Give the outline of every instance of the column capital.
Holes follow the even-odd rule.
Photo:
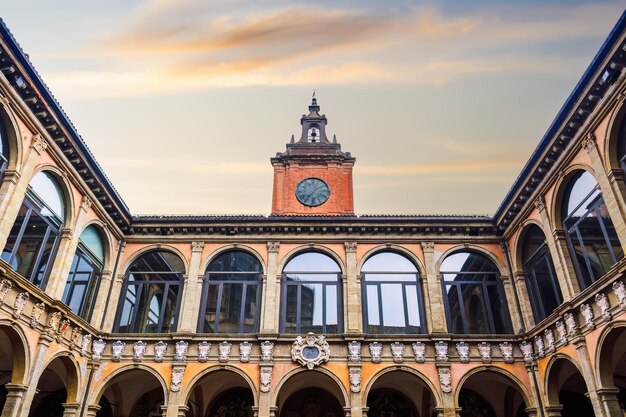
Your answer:
[[[39,155],[40,155],[47,150],[48,145],[44,138],[39,134],[35,134],[32,139],[31,146]]]
[[[178,417],[186,417],[187,413],[190,409],[188,406],[183,405],[179,405],[178,408]]]
[[[7,396],[17,396],[22,394],[22,393],[27,391],[28,387],[27,385],[17,384],[11,383],[7,383],[6,385],[5,383],[5,388],[8,392]]]
[[[93,204],[93,202],[88,196],[84,196],[80,206],[83,211],[87,212],[89,208],[91,208]]]
[[[204,248],[205,244],[203,241],[195,241],[191,243],[192,248],[192,252],[202,252]]]
[[[421,242],[421,246],[424,253],[430,253],[434,252],[434,247],[435,243],[431,241],[426,241],[428,242]]]
[[[344,245],[346,253],[356,253],[357,246],[357,242],[345,242]]]
[[[101,408],[99,405],[90,405],[87,407],[87,411],[86,416],[89,417],[95,417],[97,413]]]
[[[540,195],[536,197],[534,201],[534,204],[538,211],[544,211],[546,207],[545,204],[545,200],[542,195]]]
[[[278,253],[280,246],[280,242],[273,241],[271,242],[269,241],[267,242],[268,252],[273,253]]]
[[[589,132],[584,138],[581,143],[582,148],[586,150],[589,154],[590,153],[596,148],[596,140],[595,136],[593,132]]]

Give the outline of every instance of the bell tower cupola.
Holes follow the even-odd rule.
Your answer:
[[[293,135],[284,152],[279,152],[271,160],[274,170],[274,178],[272,204],[272,215],[354,215],[352,174],[355,158],[348,152],[343,152],[334,134],[331,142],[326,133],[327,120],[325,115],[320,113],[320,109],[314,92],[308,114],[302,115],[300,122],[302,129],[300,139],[296,141]]]

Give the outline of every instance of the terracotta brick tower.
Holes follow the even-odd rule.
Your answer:
[[[354,215],[352,174],[355,158],[348,152],[343,152],[334,135],[332,142],[328,140],[326,133],[327,116],[319,114],[320,107],[313,96],[308,115],[303,115],[301,119],[302,131],[300,139],[296,142],[293,134],[290,143],[286,145],[286,151],[270,159],[274,169],[274,176],[272,206],[272,215]]]

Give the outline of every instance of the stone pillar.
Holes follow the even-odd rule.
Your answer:
[[[53,340],[51,336],[47,334],[41,334],[39,340],[29,377],[28,387],[25,393],[22,407],[18,415],[22,417],[28,417],[30,412],[31,403],[37,391],[37,387],[39,379],[44,369],[46,355],[50,344]]]
[[[107,328],[106,318],[108,317],[112,310],[116,310],[118,305],[114,294],[115,288],[110,288],[115,285],[112,275],[114,273],[110,270],[103,270],[91,318],[91,324],[97,328],[103,327],[103,331],[110,331],[110,327]],[[118,241],[118,246],[115,255],[115,260],[112,260],[112,268],[115,268],[115,264],[124,251],[126,244],[124,241]]]
[[[350,384],[350,392],[349,403],[346,408],[346,415],[350,415],[352,417],[362,417],[364,413],[362,405],[363,401],[362,380],[362,363],[360,362],[352,362],[348,363],[348,372]]]
[[[426,276],[424,280],[424,302],[427,314],[429,314],[430,333],[447,333],[447,325],[444,307],[441,279],[436,270],[436,262],[434,250],[435,242],[422,242],[421,244],[424,255],[424,261],[426,272]]]
[[[260,384],[259,403],[256,412],[256,417],[272,417],[271,391],[273,367],[273,362],[262,362],[260,366]]]
[[[181,398],[182,385],[186,364],[181,362],[174,362],[172,365],[172,374],[170,386],[170,390],[167,403],[161,407],[163,417],[179,417],[182,406],[185,413],[188,409],[185,404],[179,402],[185,398]]]
[[[4,248],[11,229],[16,219],[26,193],[35,168],[39,160],[42,153],[44,153],[48,146],[45,140],[38,134],[33,136],[31,146],[26,155],[23,162],[21,171],[19,175],[15,174],[11,175],[7,173],[6,177],[11,177],[9,181],[15,182],[15,186],[6,186],[6,198],[0,202],[0,212],[2,220],[0,223],[0,248]],[[9,192],[12,187],[12,192]]]
[[[178,408],[178,413],[177,417],[186,417],[187,413],[188,412],[190,408],[186,406],[180,405]]]
[[[267,242],[268,249],[267,266],[265,284],[263,290],[263,295],[262,323],[260,333],[271,334],[277,334],[279,327],[279,320],[281,300],[280,299],[280,292],[281,288],[280,281],[281,276],[278,270],[278,254],[280,246],[280,242]]]
[[[508,275],[503,275],[500,277],[506,299],[508,311],[511,318],[511,322],[513,327],[513,332],[516,334],[520,334],[522,327],[521,319],[517,311],[518,311],[512,286],[511,281]]]
[[[568,301],[580,292],[580,288],[573,264],[569,252],[564,232],[559,225],[559,230],[554,230],[547,211],[543,197],[539,196],[535,201],[535,207],[538,209],[546,238],[548,247],[564,301]]]
[[[86,410],[86,412],[85,416],[88,417],[96,417],[97,412],[102,408],[98,405],[89,405]]]
[[[513,285],[517,288],[517,292],[521,310],[524,320],[527,329],[530,329],[536,325],[530,302],[530,298],[526,281],[524,273],[520,271],[514,272],[514,273]]]
[[[609,417],[609,415],[605,414],[604,410],[601,404],[596,390],[595,375],[585,340],[582,336],[578,336],[570,342],[576,347],[580,366],[580,369],[588,391],[588,396],[592,404],[596,417]]]
[[[63,417],[77,417],[79,416],[80,408],[81,405],[78,403],[64,403],[62,404],[64,408]]]
[[[530,363],[525,363],[525,367],[528,374],[529,379],[530,383],[530,391],[532,398],[534,398],[535,407],[531,407],[530,404],[525,404],[530,407],[525,409],[529,417],[537,416],[539,407],[539,405],[547,404],[547,400],[546,395],[541,385],[543,383],[537,381],[537,375],[535,372],[536,366],[536,362]],[[539,394],[540,398],[535,397]]]
[[[600,154],[597,148],[594,134],[589,134],[582,142],[582,146],[587,152],[591,161],[601,191],[608,211],[623,249],[626,249],[626,212],[623,211],[621,206],[618,202],[618,197],[615,193],[615,191],[611,185],[608,177]]]
[[[531,407],[527,408],[525,410],[527,417],[536,417],[538,416],[538,412],[537,408]]]
[[[28,388],[28,386],[17,384],[8,383],[4,385],[7,392],[6,400],[4,407],[2,411],[1,417],[17,417],[23,402],[25,394]]]
[[[112,285],[111,294],[108,304],[106,307],[106,313],[104,319],[104,323],[101,330],[104,332],[111,332],[114,325],[114,322],[119,304],[119,300],[123,286],[125,275],[122,273],[118,273],[111,285]]]
[[[358,274],[356,252],[357,246],[357,242],[345,242],[344,246],[346,255],[346,283],[344,290],[347,300],[347,314],[346,333],[351,334],[355,334],[363,333],[362,314],[361,286],[360,279]]]
[[[612,387],[614,388],[601,388],[595,391],[596,393],[605,416],[610,417],[623,417],[624,414],[620,406],[618,396],[619,392],[618,388]]]
[[[204,242],[192,242],[192,252],[188,274],[185,280],[184,291],[182,297],[182,302],[180,308],[180,317],[177,332],[194,332],[197,328],[201,295],[202,294],[203,274],[200,272],[202,253],[204,246]]]
[[[454,390],[451,384],[451,369],[449,363],[438,363],[436,365],[439,378],[439,384],[442,394],[442,410],[441,417],[458,417],[459,415],[460,408],[457,407],[454,396]]]
[[[545,408],[546,414],[545,412],[545,417],[561,417],[561,412],[564,406],[560,405],[555,405],[557,406],[546,406]]]

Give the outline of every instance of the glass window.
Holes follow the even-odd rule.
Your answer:
[[[532,225],[527,231],[524,239],[522,256],[523,268],[532,308],[536,323],[541,321],[550,314],[562,303],[562,295],[546,240],[542,230],[537,225]]]
[[[7,262],[20,274],[38,286],[43,288],[51,267],[57,247],[61,228],[64,220],[65,210],[61,190],[57,181],[48,172],[40,172],[33,177],[20,210],[11,230],[1,257]]]
[[[296,256],[287,263],[283,271],[282,286],[281,331],[289,333],[341,333],[343,316],[341,288],[341,270],[335,261],[327,255],[317,252],[307,252]]]
[[[81,234],[79,242],[66,283],[65,289],[61,300],[68,305],[74,313],[89,321],[91,314],[97,291],[100,281],[104,259],[104,251],[101,236],[99,232],[95,226],[88,226]]]
[[[255,333],[258,329],[258,322],[261,296],[262,274],[262,268],[260,262],[252,254],[238,250],[231,250],[217,256],[208,266],[205,274],[201,309],[204,313],[199,320],[198,331],[206,333]]]
[[[367,333],[378,334],[415,334],[424,332],[423,324],[422,299],[420,282],[417,268],[409,259],[395,252],[381,252],[370,257],[364,264],[362,268],[362,281],[364,304],[364,318]]]
[[[494,263],[485,256],[475,252],[464,251],[451,254],[442,262],[441,271],[443,282],[444,303],[446,307],[449,331],[453,333],[473,334],[510,333],[511,329],[506,300],[501,286],[499,270]]]
[[[184,264],[178,256],[170,252],[157,250],[144,254],[134,261],[128,269],[120,303],[115,331],[126,333],[164,333],[176,331],[178,311],[184,278]]]
[[[618,143],[617,148],[617,156],[621,167],[624,172],[626,175],[626,120],[626,116],[622,121],[620,126]],[[626,176],[625,174],[625,178],[626,180]]]
[[[573,176],[569,183],[564,196],[563,207],[563,227],[565,231],[571,256],[582,288],[586,288],[607,272],[615,263],[623,257],[623,251],[598,185],[593,175],[586,171],[580,171]]]
[[[7,133],[4,122],[0,116],[0,179],[1,179],[8,166],[9,154],[8,138]]]

